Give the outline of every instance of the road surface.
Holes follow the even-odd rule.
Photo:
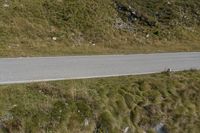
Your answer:
[[[25,83],[31,82],[46,81],[58,80],[73,79],[78,79],[100,77],[120,76],[127,75],[134,75],[154,73],[165,71],[169,68],[174,71],[179,71],[191,69],[200,69],[200,52],[192,52],[188,53],[168,53],[146,54],[124,55],[113,55],[91,56],[75,56],[53,57],[45,57],[23,58],[0,58],[0,84]]]

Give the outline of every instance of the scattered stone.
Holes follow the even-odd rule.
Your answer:
[[[70,36],[71,41],[75,44],[73,44],[74,48],[76,46],[80,46],[84,43],[82,42],[85,42],[84,35],[80,32],[76,32],[78,33],[72,33]]]
[[[129,127],[126,127],[123,132],[124,133],[128,133],[129,129]]]
[[[55,41],[57,40],[57,37],[52,37],[52,40]]]
[[[167,70],[168,73],[172,72],[172,70],[173,69],[169,68]]]
[[[13,108],[17,107],[16,103],[14,106],[13,104]]]
[[[121,14],[122,14],[128,18],[129,22],[133,23],[137,20],[144,23],[145,24],[151,27],[156,26],[156,21],[154,21],[150,19],[149,18],[149,17],[144,14],[143,13],[136,10],[132,8],[127,7],[124,5],[118,2],[115,2],[117,9],[117,11]]]
[[[39,90],[39,93],[43,93],[42,90]]]
[[[89,125],[89,120],[86,118],[84,121],[84,125],[85,127]]]
[[[5,114],[4,116],[0,117],[0,125],[4,122],[8,121],[13,119],[13,115],[10,113]]]
[[[89,45],[96,46],[96,44],[92,41],[88,43],[91,44]]]
[[[148,34],[147,33],[146,38],[149,38],[150,36],[150,34]]]
[[[132,14],[136,15],[136,11],[132,11]]]
[[[130,26],[132,25],[130,25],[125,22],[120,18],[117,18],[115,23],[114,26],[116,29],[124,30],[131,31],[134,29]]]
[[[10,44],[10,48],[20,47],[20,45],[18,44]]]
[[[169,5],[171,5],[171,2],[169,1],[166,3]]]
[[[164,124],[162,123],[160,123],[156,125],[155,128],[156,133],[168,133],[168,132]]]
[[[9,5],[5,3],[4,5],[3,3],[3,7],[8,8],[9,6]]]

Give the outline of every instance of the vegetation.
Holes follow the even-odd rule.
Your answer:
[[[0,56],[37,56],[56,55],[79,54],[91,54],[124,53],[153,52],[176,51],[200,51],[200,1],[198,0],[144,0],[86,0],[7,0],[0,0]]]
[[[175,73],[164,72],[166,73],[147,75],[97,79],[62,81],[39,83],[26,84],[8,85],[0,86],[0,132],[8,132],[12,133],[19,132],[35,132],[39,133],[46,132],[55,132],[60,133],[67,132],[71,133],[84,132],[106,133],[107,131],[110,133],[119,133],[123,132],[130,133],[142,133],[145,131],[148,133],[156,132],[156,130],[161,130],[165,132],[173,132],[180,133],[184,132],[192,133],[199,132],[200,128],[199,120],[200,120],[200,71],[193,70]]]

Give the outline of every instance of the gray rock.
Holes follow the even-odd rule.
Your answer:
[[[129,127],[126,127],[123,132],[124,133],[128,133],[129,129]]]
[[[84,121],[84,125],[85,127],[89,125],[89,120],[86,118]]]
[[[3,4],[3,7],[8,8],[9,6],[9,4],[5,4],[7,3]]]
[[[168,133],[168,132],[164,124],[162,123],[160,123],[156,125],[155,128],[156,133]]]

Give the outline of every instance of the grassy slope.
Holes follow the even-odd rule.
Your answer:
[[[83,132],[91,132],[95,130],[95,127],[100,132],[104,132],[107,130],[112,133],[120,133],[127,127],[129,127],[129,132],[142,133],[144,130],[150,133],[154,132],[155,125],[161,122],[164,124],[166,129],[170,132],[183,133],[181,132],[196,133],[200,130],[200,113],[200,71],[190,71],[186,72],[172,73],[170,74],[166,73],[140,76],[120,77],[116,78],[94,79],[70,81],[66,81],[42,83],[26,84],[16,85],[0,86],[0,129],[3,132],[35,132],[39,133],[46,132],[67,132],[72,133]],[[88,122],[89,124],[83,125]]]
[[[200,27],[200,4],[199,0],[169,0],[170,4],[163,0],[118,0],[119,3],[127,7],[138,12],[144,16],[150,21],[156,22],[156,26],[149,26],[142,20],[137,19],[136,21],[132,22],[128,20],[130,12],[119,11],[116,4],[111,0],[103,0],[99,1],[95,0],[16,0],[0,0],[0,56],[30,56],[53,55],[80,54],[120,53],[152,52],[173,51],[200,51]],[[52,41],[52,37],[57,37],[56,41]],[[10,7],[5,7],[6,3]],[[97,44],[94,46],[91,44],[93,43]],[[133,21],[136,18],[132,18]]]

